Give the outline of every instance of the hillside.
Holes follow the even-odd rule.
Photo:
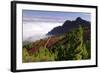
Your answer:
[[[67,20],[65,21],[62,26],[58,26],[52,29],[52,30],[47,33],[47,35],[57,35],[68,32],[69,31],[75,28],[79,28],[79,26],[86,27],[90,28],[90,22],[82,19],[83,18],[77,17],[79,18],[75,18],[77,19],[73,21]]]
[[[75,60],[90,59],[91,56],[90,49],[91,51],[90,46],[90,28],[86,27],[82,27],[80,26],[79,28],[75,28],[67,32],[60,35],[54,35],[45,39],[41,39],[37,41],[27,44],[28,45],[23,45],[23,62],[33,62],[37,61],[35,62],[40,61],[38,62],[45,61],[55,61],[70,60]]]

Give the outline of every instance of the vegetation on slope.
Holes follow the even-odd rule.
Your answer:
[[[84,33],[85,35],[87,30],[80,26],[81,27],[72,30],[61,35],[56,36],[52,36],[52,37],[46,39],[42,39],[32,43],[26,44],[28,45],[23,45],[22,55],[22,59],[24,63],[27,62],[36,62],[51,61],[60,61],[67,60],[65,61],[70,60],[82,60],[89,59],[91,58],[90,47],[91,49],[90,44],[91,46],[90,41],[90,39],[85,39],[84,37]],[[87,37],[90,38],[90,37],[91,36]],[[87,36],[86,34],[85,36]]]

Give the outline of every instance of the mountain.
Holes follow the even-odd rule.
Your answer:
[[[77,17],[79,18],[75,18],[77,19],[73,21],[67,20],[65,21],[62,26],[58,26],[54,28],[50,31],[46,34],[48,35],[58,35],[66,32],[71,30],[75,28],[78,28],[80,26],[84,27],[88,27],[90,30],[90,22],[82,19],[81,17]]]

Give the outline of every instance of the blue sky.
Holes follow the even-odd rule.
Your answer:
[[[54,28],[54,27],[61,26],[62,26],[65,21],[68,20],[74,20],[78,17],[80,17],[85,20],[90,21],[91,19],[91,14],[88,13],[84,13],[80,12],[82,13],[78,12],[63,12],[49,11],[42,11],[28,10],[23,10],[23,14],[21,15],[23,15],[22,20],[23,18],[23,38],[27,38],[31,36],[44,35]]]
[[[91,19],[90,14],[89,13],[75,12],[59,12],[55,11],[57,12],[51,11],[42,11],[28,10],[23,10],[23,22],[38,22],[36,21],[41,22],[64,22],[66,20],[74,20],[78,17],[81,17],[82,19],[90,21]]]

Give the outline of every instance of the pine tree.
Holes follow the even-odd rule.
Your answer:
[[[66,51],[66,60],[77,60],[86,59],[88,57],[88,53],[84,42],[83,39],[83,28],[80,26],[79,28],[72,31],[67,34],[66,39],[67,37]]]

